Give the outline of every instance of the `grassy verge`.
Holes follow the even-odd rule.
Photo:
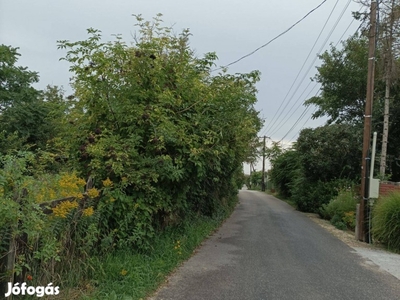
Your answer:
[[[91,280],[84,284],[82,290],[65,291],[64,296],[68,299],[92,299],[105,300],[122,299],[126,300],[133,299],[143,299],[157,289],[157,287],[165,281],[166,276],[172,272],[180,263],[188,259],[205,238],[215,231],[230,214],[233,210],[235,205],[233,205],[226,211],[220,212],[215,218],[205,217],[197,217],[187,221],[176,228],[171,228],[162,233],[154,242],[151,250],[146,253],[139,253],[127,249],[101,257],[93,258],[91,263],[92,267],[90,276]]]
[[[275,192],[271,192],[271,190],[266,190],[265,192],[268,194],[273,196],[287,203],[293,207],[297,209],[297,206],[294,200],[292,200],[289,198],[287,198],[283,196],[276,191]]]

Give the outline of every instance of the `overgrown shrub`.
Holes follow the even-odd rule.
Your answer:
[[[134,44],[126,43],[119,36],[116,41],[103,43],[100,30],[88,29],[89,36],[88,40],[75,42],[59,41],[59,47],[67,50],[66,59],[71,65],[71,70],[74,74],[72,85],[78,100],[71,110],[68,124],[73,123],[68,140],[72,151],[71,155],[81,176],[94,178],[96,187],[101,189],[101,182],[108,178],[115,184],[98,204],[101,210],[100,231],[105,240],[120,247],[126,246],[143,249],[151,246],[151,240],[157,231],[171,225],[176,225],[186,216],[195,213],[212,216],[237,189],[241,174],[237,171],[249,154],[250,143],[256,138],[262,123],[254,107],[257,92],[255,85],[259,78],[259,71],[232,75],[223,71],[212,76],[211,71],[217,57],[214,53],[208,53],[202,58],[197,58],[189,46],[189,31],[185,30],[179,35],[172,34],[172,29],[163,27],[159,16],[152,22],[147,22],[137,15],[138,31]]]
[[[336,227],[343,230],[347,229],[354,230],[356,221],[355,219],[357,200],[355,194],[352,189],[345,189],[340,191],[338,195],[327,204],[323,204],[320,210],[320,214],[323,218],[329,220]]]
[[[271,179],[274,185],[280,194],[284,197],[288,198],[292,196],[292,187],[298,173],[298,169],[300,168],[299,161],[299,157],[297,152],[293,150],[289,150],[282,153],[276,157],[273,161],[273,167],[271,171]]]
[[[328,204],[331,200],[337,196],[339,191],[343,188],[345,188],[352,184],[347,180],[339,179],[326,182],[320,181],[312,181],[303,176],[298,175],[295,180],[293,185],[292,200],[296,203],[297,207],[300,211],[306,212],[321,213],[320,209],[324,204]],[[301,173],[301,170],[297,171]]]
[[[336,196],[335,188],[333,188],[331,182],[324,182],[320,181],[312,182],[301,176],[295,179],[292,192],[292,198],[295,203],[300,211],[318,213],[321,206],[329,202],[332,198]]]
[[[35,168],[36,158],[32,152],[21,152],[15,155],[0,156],[0,278],[0,282],[7,282],[12,277],[18,281],[26,281],[28,277],[37,285],[41,285],[46,282],[58,281],[61,274],[68,274],[72,268],[78,266],[87,266],[88,255],[93,253],[93,247],[98,240],[98,226],[99,212],[94,208],[95,198],[100,194],[92,188],[88,190],[84,200],[83,194],[85,182],[74,174],[64,174],[60,176],[44,176],[33,172],[41,167]],[[14,244],[15,262],[12,270],[5,271],[6,265],[3,260],[10,251],[9,244]],[[52,208],[39,206],[44,201],[55,200],[47,197],[64,197],[73,196],[70,200],[62,201]]]
[[[394,251],[400,252],[400,192],[394,192],[386,196],[381,197],[375,204],[373,209],[372,224],[372,228],[373,238],[383,244],[387,245],[388,248]]]
[[[249,189],[261,189],[262,185],[262,171],[253,171],[248,177],[247,181],[247,185]]]

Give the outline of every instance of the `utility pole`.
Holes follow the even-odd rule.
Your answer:
[[[265,191],[265,159],[266,143],[266,136],[264,136],[263,139],[263,158],[262,175],[262,191]]]
[[[361,198],[359,215],[359,219],[357,220],[358,230],[358,238],[360,241],[369,242],[368,238],[367,221],[368,212],[367,214],[369,193],[368,180],[367,176],[369,176],[367,171],[369,160],[369,152],[371,137],[372,109],[374,87],[375,53],[376,29],[376,22],[377,2],[373,0],[371,2],[370,22],[369,41],[368,68],[367,88],[364,121],[363,143],[362,160],[361,185]]]

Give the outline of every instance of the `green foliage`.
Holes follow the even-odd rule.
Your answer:
[[[32,84],[38,81],[38,74],[35,72],[28,71],[26,67],[20,67],[16,66],[19,54],[16,48],[0,45],[0,132],[4,139],[0,143],[0,150],[5,153],[15,150],[22,150],[22,146],[26,144],[44,148],[49,131],[53,128],[46,118],[49,113],[49,110],[45,103],[40,99],[40,92],[33,88]],[[17,139],[19,143],[6,144]]]
[[[256,171],[251,173],[247,180],[247,185],[249,189],[261,189],[262,183],[262,171]]]
[[[292,188],[300,167],[298,151],[297,153],[295,150],[289,150],[282,153],[278,156],[272,161],[271,179],[274,185],[278,191],[283,197],[288,198],[292,196]]]
[[[93,199],[88,198],[81,206],[76,201],[70,202],[66,200],[53,209],[54,214],[46,215],[38,202],[51,199],[43,199],[41,193],[48,192],[45,188],[49,187],[47,180],[51,180],[55,177],[44,176],[39,170],[43,168],[37,163],[42,161],[32,152],[20,152],[14,155],[0,156],[0,202],[1,206],[0,215],[0,257],[4,257],[9,252],[8,245],[12,239],[16,244],[16,256],[13,274],[0,273],[0,279],[4,281],[14,275],[15,279],[19,281],[25,281],[27,275],[33,276],[35,284],[42,285],[46,282],[58,281],[61,274],[67,274],[70,270],[72,265],[79,264],[87,265],[85,261],[89,253],[93,253],[94,241],[97,241],[97,233],[98,213],[86,208],[93,206]],[[68,182],[67,178],[77,178],[73,176],[60,177],[59,184],[64,185],[75,186],[75,182]],[[52,191],[52,185],[49,195],[58,193]],[[70,204],[68,210],[66,204]]]
[[[373,207],[372,228],[373,238],[377,241],[384,244],[391,250],[395,251],[400,252],[400,193],[395,192],[380,198]]]
[[[312,181],[301,175],[301,172],[295,179],[293,184],[292,193],[292,198],[300,211],[318,213],[322,205],[330,202],[333,198],[337,196],[339,190],[343,184],[343,180],[336,180],[324,182],[325,181]]]
[[[359,133],[355,131],[353,127],[345,124],[333,124],[313,129],[306,129],[302,130],[295,146],[297,152],[299,157],[300,167],[293,185],[292,195],[300,210],[312,212],[319,212],[321,205],[326,204],[337,195],[339,189],[348,185],[353,181],[357,179],[359,175],[359,159],[361,156],[361,145]]]
[[[32,84],[38,82],[39,78],[38,74],[29,70],[25,67],[16,66],[19,54],[17,48],[13,48],[9,46],[0,45],[0,153],[6,154],[16,152],[22,150],[46,150],[49,146],[53,145],[56,138],[60,139],[60,134],[65,126],[64,121],[69,105],[67,100],[64,99],[62,89],[56,87],[48,86],[45,91],[39,91],[32,87]]]
[[[318,118],[324,116],[328,117],[328,124],[337,123],[351,124],[361,132],[364,118],[368,64],[368,40],[366,36],[356,35],[344,42],[341,49],[334,47],[319,56],[322,63],[314,80],[321,84],[322,94],[307,100],[305,105],[316,105],[317,109],[312,118]],[[390,113],[387,167],[387,175],[391,174],[394,181],[400,180],[400,170],[396,160],[400,155],[399,122],[400,124],[399,78],[395,71],[392,75],[392,82],[390,88]],[[387,52],[387,45],[384,45],[387,37],[382,37],[383,44],[377,47],[376,55],[375,84],[372,120],[373,130],[378,132],[378,138],[377,145],[381,144],[383,126],[385,91],[385,78],[388,59]],[[399,60],[392,61],[394,69],[398,68]]]
[[[272,141],[272,146],[270,147],[266,147],[265,154],[272,164],[274,164],[275,160],[279,158],[285,151],[280,144],[280,142],[276,142]]]
[[[328,204],[323,204],[320,210],[320,215],[324,218],[331,221],[332,224],[338,228],[343,230],[346,229],[355,230],[355,224],[356,206],[358,201],[353,190],[354,189],[346,189],[339,192],[336,198],[332,199]]]
[[[300,134],[295,147],[299,155],[304,174],[307,178],[313,181],[321,180],[322,181],[328,181],[341,178],[355,179],[359,176],[362,140],[361,139],[361,132],[356,130],[351,126],[343,124],[334,124],[310,129],[303,129]]]
[[[14,48],[2,44],[0,47],[0,114],[4,113],[9,108],[17,104],[28,103],[36,99],[38,95],[38,91],[31,86],[33,83],[38,82],[39,78],[37,72],[28,71],[26,67],[16,66],[18,59],[19,53],[17,52],[18,48]]]
[[[179,35],[171,35],[171,28],[162,27],[158,16],[153,22],[146,22],[138,15],[139,32],[133,45],[128,45],[118,36],[115,42],[102,43],[100,31],[92,29],[87,30],[90,36],[87,40],[75,42],[61,41],[58,47],[68,49],[65,59],[72,64],[70,69],[75,75],[72,82],[77,100],[68,117],[73,123],[68,140],[72,151],[70,156],[82,176],[92,176],[98,189],[102,180],[109,178],[115,184],[100,201],[100,233],[104,242],[121,247],[131,245],[144,249],[150,247],[150,242],[156,231],[170,225],[177,224],[184,216],[193,212],[212,216],[224,204],[224,200],[236,193],[242,164],[249,156],[249,145],[254,141],[261,126],[261,122],[253,106],[256,100],[255,84],[259,79],[259,72],[231,75],[222,72],[212,77],[210,73],[216,57],[215,53],[208,53],[202,58],[196,58],[188,45],[189,32],[185,30]],[[108,202],[111,198],[116,201]]]
[[[308,128],[301,131],[298,139],[293,149],[279,153],[275,157],[272,162],[271,178],[275,186],[284,197],[289,197],[296,203],[298,210],[309,212],[319,212],[321,205],[326,204],[337,195],[338,191],[341,187],[345,188],[358,178],[359,174],[359,158],[361,157],[360,140],[359,132],[356,131],[353,126],[342,124],[332,124],[312,129]]]
[[[176,237],[170,232],[182,226],[185,232],[193,233],[187,225],[204,218],[211,224],[233,209],[235,196],[244,183],[242,162],[254,160],[257,154],[252,148],[262,124],[254,107],[257,91],[255,87],[260,75],[257,71],[246,74],[228,74],[224,71],[211,76],[211,70],[217,57],[214,53],[205,54],[203,58],[197,58],[189,47],[189,30],[175,36],[170,28],[162,27],[158,16],[153,22],[146,22],[137,16],[139,31],[132,46],[125,43],[119,35],[114,42],[102,43],[100,31],[89,29],[89,39],[77,42],[61,41],[59,47],[67,49],[66,60],[72,64],[74,95],[65,98],[61,88],[49,86],[43,91],[36,91],[31,85],[38,80],[37,74],[15,66],[18,56],[17,49],[1,46],[0,51],[0,199],[0,256],[4,257],[11,239],[17,242],[17,256],[14,274],[0,274],[1,279],[14,275],[17,281],[22,281],[31,273],[35,284],[58,281],[65,278],[69,285],[79,284],[89,271],[93,275],[93,256],[112,252],[117,249],[130,249],[136,253],[156,251],[158,237],[164,233]],[[204,233],[185,236],[172,250],[173,255],[187,257],[205,234]],[[61,196],[74,196],[74,198],[57,202],[55,207],[43,209],[44,202]],[[83,178],[89,178],[94,185],[82,195],[84,183]],[[159,280],[152,278],[151,285]]]
[[[165,279],[170,273],[174,269],[183,261],[187,260],[206,237],[210,235],[232,211],[237,199],[231,199],[232,204],[215,218],[199,216],[187,219],[178,226],[168,228],[162,233],[160,233],[152,243],[152,249],[144,253],[136,252],[125,249],[101,256],[97,256],[93,258],[93,263],[94,267],[91,273],[93,280],[87,284],[95,288],[91,291],[87,291],[82,299],[114,299],[143,299],[154,291]]]
[[[363,118],[365,103],[367,69],[368,53],[368,42],[366,38],[355,35],[343,43],[343,48],[339,50],[332,46],[330,50],[323,53],[320,57],[322,64],[318,69],[318,73],[315,77],[315,81],[322,85],[322,91],[321,96],[314,97],[306,101],[307,105],[315,105],[319,108],[313,115],[314,118],[325,116],[329,117],[328,123],[336,122],[357,124],[362,122]]]

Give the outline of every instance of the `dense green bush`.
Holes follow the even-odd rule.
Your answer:
[[[352,189],[346,189],[340,191],[338,195],[327,204],[323,204],[320,210],[320,215],[325,219],[330,220],[333,225],[340,229],[346,229],[355,230],[355,219],[357,200],[355,194]]]
[[[290,196],[292,200],[296,203],[298,209],[307,212],[320,212],[321,205],[329,203],[338,194],[338,190],[342,187],[347,187],[351,181],[356,180],[359,175],[359,157],[361,157],[360,143],[358,142],[359,134],[354,127],[344,124],[332,124],[313,129],[309,128],[302,130],[297,141],[293,147],[293,150],[279,153],[273,161],[273,168],[271,172],[274,183],[280,192],[286,196]]]
[[[262,181],[262,171],[253,171],[247,178],[246,183],[248,188],[251,189],[261,189]]]
[[[299,163],[299,157],[297,152],[293,150],[289,150],[284,152],[278,156],[273,160],[273,167],[271,171],[271,179],[274,185],[280,194],[284,197],[288,198],[292,196],[292,189],[295,178],[296,180],[296,175],[300,166]]]
[[[297,207],[300,211],[307,212],[319,213],[319,210],[322,205],[329,203],[329,201],[337,195],[338,182],[334,181],[330,182],[316,181],[311,181],[301,175],[298,175],[295,180],[293,186],[291,199],[296,203]]]
[[[257,136],[261,123],[258,113],[253,106],[256,101],[256,83],[259,79],[259,72],[232,75],[222,72],[211,75],[211,70],[217,57],[214,53],[208,53],[202,58],[197,58],[189,47],[189,31],[185,30],[179,35],[172,34],[172,29],[163,27],[159,19],[155,18],[154,22],[147,22],[138,16],[138,31],[134,44],[127,44],[119,36],[115,42],[103,43],[100,31],[89,28],[89,39],[76,42],[60,41],[59,47],[68,50],[65,58],[71,65],[71,70],[75,75],[72,82],[77,100],[68,116],[69,135],[65,139],[72,152],[70,156],[81,176],[94,178],[96,188],[101,188],[101,182],[109,178],[113,184],[101,200],[97,208],[102,212],[99,225],[100,237],[112,245],[144,248],[151,247],[151,240],[159,230],[178,223],[185,217],[192,214],[214,215],[237,191],[241,175],[239,170],[249,154],[249,145]]]
[[[372,226],[373,239],[388,246],[388,248],[394,251],[400,252],[400,192],[396,192],[390,194],[386,196],[381,197],[376,203],[373,209]]]

